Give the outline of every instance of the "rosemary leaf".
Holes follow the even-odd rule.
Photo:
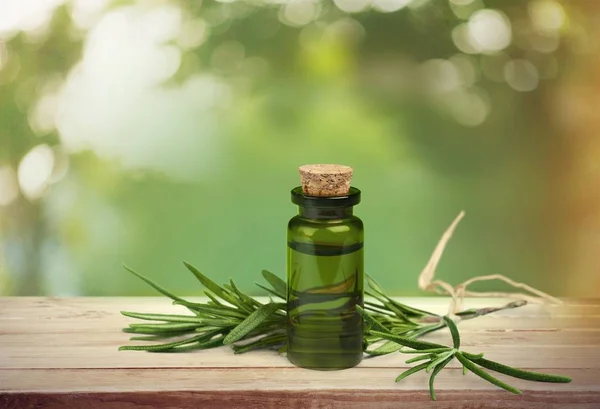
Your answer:
[[[130,341],[156,341],[173,338],[178,337],[192,333],[193,331],[187,331],[185,332],[170,332],[153,335],[143,335],[130,337]]]
[[[444,348],[439,348],[420,350],[408,350],[400,349],[400,352],[404,354],[421,354],[425,353],[436,354],[444,352],[446,352],[452,348],[446,347],[442,347]]]
[[[439,364],[449,358],[454,356],[454,355],[456,351],[455,349],[450,350],[450,351],[437,355],[436,359],[434,360],[427,366],[426,371],[428,373],[433,369]]]
[[[130,328],[124,328],[123,332],[133,333],[140,334],[146,334],[150,335],[162,333],[167,333],[175,331],[184,331],[188,330],[193,331],[198,327],[198,324],[183,323],[183,324],[174,323],[172,324],[130,324]]]
[[[388,302],[393,304],[402,311],[404,316],[411,316],[412,318],[431,317],[438,317],[437,315],[426,311],[417,309],[398,302],[388,296],[379,284],[370,275],[366,274],[366,279],[368,283],[369,287],[388,300]]]
[[[376,313],[392,316],[392,317],[396,315],[394,313],[375,303],[370,302],[365,300],[364,305],[364,309],[372,311]]]
[[[386,341],[386,342],[377,348],[373,350],[365,350],[366,353],[372,356],[378,356],[385,355],[396,352],[402,347],[398,345],[398,344],[392,341]]]
[[[386,328],[378,321],[371,315],[365,311],[362,307],[357,305],[356,308],[359,313],[363,318],[366,323],[371,326],[371,330],[375,329],[375,330],[386,333],[389,333],[388,329]]]
[[[273,291],[282,295],[281,298],[286,299],[285,295],[287,292],[287,286],[286,282],[273,273],[267,270],[263,269],[261,273],[265,280],[273,287]]]
[[[429,362],[426,362],[411,368],[407,370],[402,373],[396,378],[395,382],[398,382],[403,379],[411,375],[424,369],[428,366]]]
[[[461,351],[464,356],[470,360],[474,360],[481,359],[484,355],[484,353],[475,354],[469,353],[465,351]]]
[[[364,294],[369,297],[371,297],[382,303],[382,304],[386,302],[386,299],[378,293],[373,293],[367,290],[364,290]]]
[[[165,353],[169,353],[186,352],[192,350],[200,350],[209,349],[221,346],[223,346],[223,342],[224,336],[220,336],[205,342],[200,342],[188,345],[186,345],[169,349],[150,351],[148,352]]]
[[[369,292],[370,291],[365,291],[365,295],[369,296],[374,298],[382,304],[384,304],[379,308],[386,309],[393,313],[397,321],[402,322],[410,323],[414,325],[418,325],[413,322],[404,314],[400,308],[396,308],[396,305],[390,302],[386,296]]]
[[[225,306],[221,307],[211,306],[204,304],[194,304],[193,309],[197,312],[203,315],[206,314],[210,315],[214,317],[226,317],[243,320],[246,316],[245,314],[234,308],[229,307]]]
[[[282,307],[282,304],[276,303],[272,303],[263,305],[249,316],[226,336],[223,342],[226,346],[238,340],[257,327],[277,310]]]
[[[186,345],[206,339],[206,335],[202,334],[203,335],[198,335],[187,339],[175,342],[164,344],[155,345],[133,346],[123,346],[119,347],[119,351],[126,350],[133,350],[156,351],[171,349],[175,347]]]
[[[392,321],[391,323],[390,332],[399,335],[403,335],[403,336],[408,332],[413,330],[419,327],[411,326],[413,325],[399,324],[397,323]]]
[[[441,323],[440,323],[435,324],[422,326],[412,329],[403,335],[406,337],[415,338],[419,338],[431,332],[432,332],[436,331],[445,327],[445,324]]]
[[[404,314],[404,312],[393,303],[388,301],[389,300],[383,300],[385,301],[381,301],[384,307],[386,308],[394,314],[396,318],[406,323],[410,323],[414,325],[418,325],[417,324],[410,320],[410,318]]]
[[[261,305],[260,303],[253,298],[241,292],[237,287],[234,282],[230,278],[230,285],[234,292],[242,302],[243,302],[250,308],[256,307],[260,307]]]
[[[136,318],[145,320],[160,321],[178,322],[185,323],[193,323],[202,324],[204,320],[195,316],[185,315],[159,314],[150,314],[131,312],[125,311],[121,311],[122,315],[132,318]]]
[[[230,307],[223,304],[215,297],[217,297],[214,293],[209,290],[205,290],[204,292],[207,297],[217,306],[219,307],[230,308]]]
[[[385,294],[383,290],[380,286],[375,280],[375,279],[370,276],[369,274],[365,274],[365,278],[370,288],[372,289],[379,294],[383,296]]]
[[[415,349],[419,350],[439,348],[444,348],[444,345],[427,342],[423,341],[419,341],[412,339],[393,334],[376,331],[370,331],[374,335],[378,335],[385,339],[393,341],[401,345],[409,347]]]
[[[416,317],[432,317],[439,318],[441,317],[437,314],[436,314],[426,311],[409,306],[405,304],[400,304],[402,309],[404,310],[406,314],[413,315]]]
[[[523,370],[501,364],[500,363],[482,358],[470,358],[473,362],[485,368],[517,378],[532,381],[558,383],[569,383],[573,380],[569,377],[535,372]]]
[[[424,360],[429,360],[436,356],[435,354],[426,354],[418,356],[412,358],[405,361],[406,364],[408,364]]]
[[[481,369],[476,365],[467,359],[461,352],[456,352],[455,356],[466,368],[478,376],[487,381],[495,385],[512,393],[517,394],[521,394],[520,390],[509,385],[503,382],[486,372]]]
[[[245,353],[250,351],[281,346],[281,344],[285,342],[286,338],[286,333],[278,333],[274,334],[268,335],[258,340],[245,345],[237,346],[237,345],[233,347],[234,353],[237,354]]]
[[[454,348],[459,350],[460,346],[460,337],[458,329],[455,323],[450,317],[446,316],[443,317],[443,318],[451,333]]]
[[[243,299],[237,295],[234,289],[231,285],[227,284],[223,284],[223,290],[228,294],[229,298],[227,301],[231,303],[237,307],[237,308],[245,313],[250,313],[254,311],[254,306],[250,305]]]
[[[179,297],[160,286],[150,279],[137,272],[130,268],[125,265],[122,265],[125,269],[148,284],[162,294],[173,300],[176,300],[183,303],[187,303],[187,301]]]
[[[265,290],[271,294],[275,296],[284,300],[286,299],[285,295],[283,294],[281,294],[272,289],[262,285],[263,284],[255,283],[255,285]]]
[[[235,302],[231,296],[221,287],[207,277],[202,274],[197,268],[190,264],[184,261],[183,263],[186,267],[200,282],[203,286],[219,297],[228,302],[235,305]]]
[[[454,358],[454,356],[450,356],[452,357],[449,357],[434,368],[434,369],[430,376],[429,381],[429,388],[431,399],[435,401],[436,399],[437,401],[436,396],[434,388],[434,382],[435,378],[440,371]]]

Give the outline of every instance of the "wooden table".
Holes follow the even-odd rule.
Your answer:
[[[120,310],[152,312],[178,312],[179,307],[172,306],[168,300],[159,298],[14,298],[0,298],[0,408],[190,408],[370,408],[504,408],[579,408],[600,409],[600,300],[566,300],[563,306],[527,306],[460,323],[464,349],[471,352],[484,352],[487,358],[522,368],[572,376],[571,384],[549,384],[524,381],[497,375],[524,391],[520,396],[503,391],[470,373],[464,376],[455,361],[436,380],[438,402],[432,402],[428,396],[426,374],[420,373],[395,384],[394,378],[407,367],[402,354],[365,359],[358,367],[343,371],[323,372],[296,368],[275,352],[261,351],[235,356],[228,347],[208,351],[168,354],[116,350],[120,345],[129,344],[129,336],[120,329],[135,321],[119,314]],[[413,306],[444,314],[448,299],[414,299],[398,299]],[[450,343],[449,332],[442,330],[425,338],[435,342]],[[468,300],[468,308],[503,304],[498,300]]]

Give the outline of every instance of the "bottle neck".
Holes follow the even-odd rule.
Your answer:
[[[353,207],[328,207],[330,208],[307,206],[308,207],[300,206],[298,212],[299,216],[304,218],[322,220],[343,219],[351,217],[353,214]]]

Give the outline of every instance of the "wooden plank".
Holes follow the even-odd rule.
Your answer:
[[[3,348],[0,354],[0,368],[10,369],[21,368],[137,368],[145,367],[166,368],[192,368],[211,367],[216,368],[239,367],[278,367],[283,368],[293,366],[286,358],[273,351],[257,351],[241,355],[234,355],[230,349],[226,347],[204,351],[195,351],[182,354],[161,354],[136,351],[124,351],[118,352],[113,348],[90,348],[82,347],[73,349],[58,347],[46,347],[23,349],[17,347]],[[474,349],[466,348],[464,350],[476,353],[484,353],[487,358],[509,365],[524,368],[552,368],[573,369],[595,367],[600,360],[600,348],[594,346],[582,347],[570,351],[567,345],[560,348],[552,347],[529,347],[498,346],[488,347],[482,346]],[[366,358],[358,366],[363,367],[384,367],[405,368],[409,367],[403,362],[410,357],[403,354],[394,354],[383,357]],[[450,367],[458,365],[455,361]]]
[[[2,343],[0,354],[0,368],[133,368],[150,366],[163,368],[174,367],[226,367],[230,366],[241,367],[290,367],[290,363],[275,351],[256,351],[246,354],[234,355],[229,347],[225,347],[203,351],[195,351],[184,354],[161,354],[138,351],[117,351],[116,345],[112,345],[108,342],[101,346],[70,345],[66,343],[18,345],[9,346]],[[490,359],[497,360],[509,365],[515,365],[527,368],[586,368],[600,361],[600,349],[595,344],[575,347],[569,344],[557,345],[479,345],[471,348],[465,343],[464,350],[476,353],[483,353]],[[360,365],[364,367],[379,367],[383,366],[406,367],[404,361],[409,358],[402,354],[395,354],[384,357],[366,358]],[[428,337],[429,341],[435,337]]]
[[[565,392],[557,392],[551,393],[532,391],[520,396],[510,395],[497,391],[471,391],[467,394],[461,391],[448,391],[435,402],[431,402],[426,392],[422,390],[402,392],[383,390],[357,390],[350,392],[331,389],[325,389],[317,391],[298,391],[272,392],[256,390],[252,391],[168,392],[93,393],[77,394],[44,393],[0,395],[0,407],[7,409],[136,409],[210,409],[214,408],[241,409],[377,409],[429,409],[433,407],[441,409],[472,409],[476,408],[529,409],[598,409],[600,401],[596,393],[584,392],[573,393]]]
[[[308,371],[295,368],[279,369],[203,370],[179,370],[175,371],[151,369],[99,371],[89,370],[29,370],[18,380],[10,370],[0,370],[0,408],[87,408],[156,408],[282,408],[376,408],[429,408],[433,406],[427,391],[425,374],[417,374],[398,383],[392,382],[398,372],[390,369],[356,369],[332,372]],[[600,374],[598,370],[579,372],[570,385],[553,385],[552,393],[548,392],[546,384],[514,380],[510,382],[524,392],[519,396],[503,391],[469,374],[465,378],[459,370],[446,370],[439,374],[436,384],[437,401],[435,407],[458,409],[482,408],[487,401],[495,408],[558,408],[597,409],[600,402],[600,390],[596,380]]]
[[[164,369],[150,368],[126,369],[60,369],[0,370],[0,391],[4,392],[77,393],[100,392],[165,391],[240,391],[261,389],[265,391],[318,390],[325,388],[350,391],[371,389],[376,390],[410,391],[428,388],[428,374],[420,372],[397,383],[393,382],[401,371],[396,368],[355,368],[339,371],[315,371],[292,367],[287,368],[237,368],[233,370],[225,368],[194,368]],[[552,373],[572,376],[573,382],[569,384],[552,384],[533,382],[511,378],[498,374],[499,378],[524,391],[538,391],[575,392],[590,391],[600,393],[600,384],[596,381],[600,375],[600,369],[583,369],[574,373],[564,369],[552,369]],[[436,379],[436,390],[441,392],[447,390],[479,390],[496,391],[497,387],[469,373],[463,377],[461,368],[450,369],[442,371]]]
[[[58,320],[54,319],[15,319],[0,319],[0,336],[6,334],[58,334],[116,332],[120,332],[122,328],[126,327],[131,323],[140,323],[144,321],[113,315],[106,318],[97,320],[68,318]],[[466,331],[479,331],[483,329],[488,332],[539,331],[553,332],[562,331],[566,332],[583,330],[588,331],[600,331],[600,318],[581,319],[567,318],[548,318],[542,317],[538,319],[525,317],[516,319],[507,317],[479,317],[475,319],[461,322],[459,327]]]
[[[537,330],[515,330],[511,331],[479,329],[466,329],[460,326],[463,346],[472,347],[502,345],[537,346],[591,346],[600,345],[600,331],[586,330],[574,330],[570,331],[560,330],[553,331]],[[84,347],[102,347],[111,346],[116,348],[120,345],[135,344],[137,341],[129,341],[129,337],[134,334],[123,334],[120,327],[112,328],[91,328],[88,332],[77,328],[58,333],[54,331],[42,332],[17,333],[7,332],[0,334],[0,342],[6,347],[36,348],[41,344],[58,348],[63,347],[67,348]],[[448,343],[450,339],[448,331],[444,329],[429,334],[424,338],[432,342],[443,343]],[[36,336],[24,337],[24,334]]]

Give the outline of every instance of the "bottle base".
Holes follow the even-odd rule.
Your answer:
[[[362,361],[362,353],[360,356],[346,357],[341,358],[328,356],[327,357],[323,357],[311,355],[310,357],[297,357],[288,353],[287,359],[294,365],[301,368],[306,369],[322,371],[334,371],[348,369],[355,367]]]

